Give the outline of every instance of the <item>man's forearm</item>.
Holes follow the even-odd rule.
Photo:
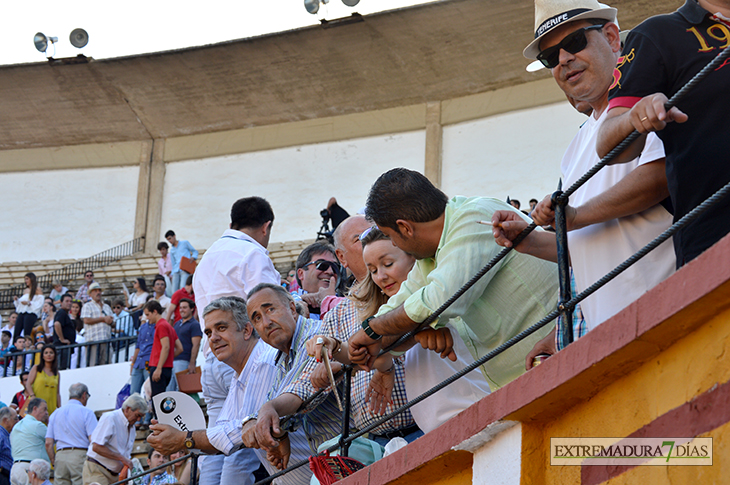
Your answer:
[[[52,439],[48,439],[48,437],[45,441],[45,448],[49,457],[51,465],[55,465],[55,461],[54,440]]]
[[[92,450],[103,457],[123,463],[127,459],[120,454],[112,451],[106,446],[96,443],[93,443]]]
[[[303,402],[303,400],[297,395],[290,393],[283,393],[272,400],[264,404],[262,407],[269,405],[275,410],[280,417],[296,413],[299,409]]]
[[[669,196],[666,175],[664,158],[656,161],[639,166],[612,187],[576,208],[575,217],[571,229],[575,229],[635,214],[653,207]]]
[[[160,354],[157,367],[163,367],[167,360],[169,353],[169,341],[166,345],[164,342],[161,345],[161,347]]]
[[[627,137],[635,129],[629,120],[629,108],[614,108],[608,112],[608,117],[601,126],[596,147],[598,156],[602,158]],[[612,163],[626,163],[636,158],[642,152],[646,138],[645,133],[623,151]]]
[[[410,319],[406,313],[403,304],[395,309],[379,317],[374,318],[369,323],[371,329],[380,335],[387,336],[401,335],[415,329],[419,324]]]

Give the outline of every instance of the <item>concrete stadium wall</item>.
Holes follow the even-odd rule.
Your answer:
[[[542,93],[547,83],[537,83],[528,87],[505,91],[501,97],[493,93],[442,103],[433,120],[417,127],[419,116],[428,116],[428,109],[408,111],[408,124],[390,112],[370,112],[368,117],[350,115],[329,120],[334,130],[347,128],[346,132],[302,143],[303,128],[295,123],[276,128],[277,140],[270,148],[254,142],[266,134],[255,135],[252,150],[247,143],[230,145],[222,154],[201,155],[181,160],[174,157],[183,147],[179,139],[162,140],[151,152],[147,145],[131,150],[119,164],[127,166],[0,172],[0,184],[8,216],[0,220],[0,258],[1,262],[83,258],[146,233],[148,238],[147,250],[156,255],[156,243],[169,228],[198,248],[208,248],[229,224],[229,208],[236,198],[260,194],[271,202],[276,215],[272,243],[313,238],[321,223],[319,212],[333,195],[350,214],[363,208],[370,185],[383,172],[398,165],[421,171],[437,182],[448,195],[517,197],[526,208],[529,198],[540,199],[556,189],[562,152],[585,119],[564,102],[502,113],[501,101]],[[95,157],[113,156],[115,147],[92,147]],[[184,146],[189,153],[209,146],[195,139]],[[83,147],[75,147],[76,159],[85,153]],[[35,196],[35,203],[27,204],[27,193]],[[229,135],[245,139],[244,133]]]
[[[3,262],[77,258],[83,258],[133,239],[139,166],[99,168],[0,173],[0,190],[5,214],[0,219],[0,258]]]
[[[263,196],[272,204],[276,217],[271,241],[288,241],[314,238],[321,224],[320,210],[325,208],[330,197],[335,196],[339,204],[352,214],[364,206],[367,193],[373,181],[382,173],[393,167],[403,166],[422,172],[424,168],[425,130],[412,132],[285,148],[166,164],[166,168],[161,225],[161,235],[168,229],[173,229],[179,237],[190,240],[196,247],[206,248],[217,239],[230,222],[229,212],[232,204],[238,198],[253,195]]]
[[[444,127],[442,188],[448,195],[483,195],[505,200],[507,196],[520,200],[523,209],[527,209],[529,198],[540,199],[556,190],[560,174],[560,162],[565,150],[580,126],[587,118],[577,112],[566,102],[547,106],[512,112]]]

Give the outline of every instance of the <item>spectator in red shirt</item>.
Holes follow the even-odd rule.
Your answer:
[[[145,306],[143,311],[148,320],[150,325],[155,325],[155,330],[153,342],[150,358],[150,377],[151,391],[152,397],[163,392],[164,392],[171,379],[172,373],[173,361],[174,357],[182,352],[183,348],[173,328],[162,316],[163,310],[159,302],[155,300],[150,300]],[[174,352],[170,350],[174,348]]]
[[[177,322],[182,318],[180,314],[179,304],[182,299],[188,299],[194,302],[195,301],[193,289],[193,275],[189,275],[183,288],[180,289],[173,293],[170,304],[167,308],[164,317],[174,325]]]

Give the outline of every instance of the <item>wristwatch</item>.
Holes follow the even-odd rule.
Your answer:
[[[372,316],[363,321],[361,325],[363,329],[367,336],[374,340],[379,340],[382,336],[374,331],[370,326],[369,323],[371,320],[375,318],[375,316]]]
[[[193,438],[193,431],[188,431],[186,437],[185,441],[185,445],[186,449],[190,450],[195,448],[195,442]]]

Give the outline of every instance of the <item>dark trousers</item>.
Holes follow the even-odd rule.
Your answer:
[[[152,377],[154,372],[156,371],[156,367],[150,367],[149,370],[150,374],[151,396],[153,397],[165,391],[171,379],[172,375],[172,367],[163,367],[161,372],[161,376],[159,381],[154,381]],[[155,419],[156,417],[156,409],[155,412]]]
[[[20,313],[17,317],[16,323],[14,328],[14,332],[12,344],[20,335],[21,331],[23,331],[26,338],[30,338],[33,327],[36,322],[38,317],[33,313]]]

